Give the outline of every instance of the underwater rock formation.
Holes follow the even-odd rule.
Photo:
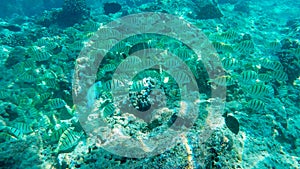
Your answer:
[[[223,16],[223,15],[217,6],[217,4],[213,2],[208,0],[206,1],[193,0],[192,3],[193,1],[194,6],[193,10],[195,14],[196,15],[192,17],[195,19],[210,19],[219,18]]]
[[[197,18],[200,19],[210,19],[219,18],[223,16],[223,15],[219,9],[214,5],[210,4],[209,4],[201,8],[198,8],[200,9],[196,12],[197,14]]]
[[[65,0],[63,6],[62,10],[58,17],[58,23],[61,25],[66,26],[70,26],[81,21],[83,19],[89,15],[89,10],[87,7],[86,1],[84,0]]]
[[[238,2],[238,0],[218,0],[218,4],[223,4],[227,3],[234,4]]]
[[[234,11],[245,12],[245,13],[249,13],[250,11],[249,3],[246,1],[241,1],[234,6]]]
[[[118,3],[104,3],[104,8],[103,6],[104,10],[104,13],[107,15],[111,13],[113,14],[119,12],[121,9],[121,5]]]
[[[38,17],[36,23],[46,27],[48,27],[53,24],[57,24],[63,27],[68,27],[74,25],[75,23],[79,23],[85,19],[87,19],[90,14],[90,12],[88,8],[85,0],[65,0],[62,9],[58,8],[59,9],[52,9],[48,11],[44,11],[41,17]]]

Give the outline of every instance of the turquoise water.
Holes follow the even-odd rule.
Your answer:
[[[143,168],[182,169],[243,169],[295,169],[300,167],[300,93],[300,33],[299,2],[287,0],[277,1],[205,0],[175,1],[149,0],[105,1],[87,0],[51,0],[47,1],[33,0],[1,0],[0,5],[0,72],[0,168],[111,168],[138,169]]]

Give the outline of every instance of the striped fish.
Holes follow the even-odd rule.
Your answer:
[[[181,84],[185,84],[190,82],[191,81],[189,76],[183,71],[176,71],[171,73],[172,77],[176,80],[177,83]]]
[[[261,66],[268,69],[275,70],[283,70],[283,68],[282,64],[278,61],[272,61],[268,59],[262,59],[261,62]]]
[[[163,63],[163,65],[167,68],[172,69],[180,67],[181,63],[180,60],[176,59],[178,58],[173,57],[171,58],[167,58]]]
[[[279,40],[274,40],[276,41],[268,42],[266,46],[267,46],[268,49],[272,51],[277,51],[281,49],[281,44]]]
[[[157,81],[160,80],[161,80],[161,74],[158,72],[154,70],[147,70],[149,71],[145,71],[143,76],[146,78],[151,77],[152,79],[156,79]]]
[[[231,29],[229,30],[228,30],[220,35],[224,41],[228,41],[238,39],[239,38],[239,34],[233,30]]]
[[[190,60],[191,58],[191,53],[188,49],[184,48],[180,48],[176,50],[175,53],[176,55],[184,61]]]
[[[31,83],[36,82],[36,80],[37,80],[35,76],[34,76],[28,72],[25,72],[19,76],[18,81],[22,82]]]
[[[116,68],[117,67],[113,64],[107,64],[100,70],[103,70],[105,73],[114,71]]]
[[[273,97],[275,93],[274,91],[274,87],[273,89],[272,85],[266,85],[267,91],[268,89],[269,96]]]
[[[102,117],[104,117],[105,118],[110,116],[114,114],[115,110],[115,105],[114,107],[113,103],[110,103],[104,107],[102,113]]]
[[[272,79],[270,75],[266,73],[261,73],[263,74],[258,74],[258,78],[259,80],[264,82],[268,82]]]
[[[257,111],[263,111],[265,108],[265,103],[262,101],[257,99],[253,99],[251,100],[247,103],[247,107]]]
[[[59,128],[59,129],[52,131],[51,135],[50,136],[50,142],[55,143],[57,143],[65,130],[68,128],[64,126],[62,127]]]
[[[36,67],[36,66],[35,62],[33,58],[28,58],[30,59],[26,59],[23,63],[24,63],[24,67],[28,69],[29,67],[31,69]]]
[[[42,115],[42,116],[39,121],[38,124],[39,122],[38,126],[43,129],[48,129],[54,125],[52,124],[50,118],[46,115]]]
[[[265,96],[269,94],[269,90],[267,88],[264,84],[257,84],[252,86],[248,89],[246,89],[248,94],[249,94],[253,97],[261,97]]]
[[[23,137],[23,132],[20,130],[14,127],[6,127],[8,130],[9,134],[10,134],[19,139],[22,139]]]
[[[121,90],[124,89],[124,84],[121,80],[115,79],[111,80],[110,80],[104,83],[103,85],[103,89],[107,91],[117,90]]]
[[[40,94],[37,96],[40,101],[43,101],[51,97],[52,95],[53,94],[49,92],[45,92],[45,93]]]
[[[142,62],[141,58],[140,58],[137,56],[130,56],[125,59],[125,60],[128,64],[128,66],[136,66]]]
[[[151,59],[142,59],[141,65],[140,63],[138,67],[140,68],[138,69],[142,69],[142,70],[151,68],[156,65],[155,61],[154,61]]]
[[[271,74],[274,79],[280,81],[287,81],[288,80],[288,76],[284,71],[280,70],[278,71],[273,71]]]
[[[66,102],[62,99],[58,98],[53,98],[55,99],[51,99],[49,100],[47,105],[46,106],[51,109],[58,109],[63,107],[66,106]]]
[[[222,60],[222,64],[225,69],[232,69],[238,66],[238,60],[237,60],[234,58],[225,58],[223,59]]]
[[[250,53],[254,51],[254,43],[250,40],[247,40],[243,41],[237,44],[233,47],[234,51],[240,53]]]
[[[250,84],[256,81],[254,80],[257,80],[258,76],[256,72],[249,70],[247,71],[243,71],[241,74],[240,78],[243,83],[248,84]]]
[[[51,54],[45,51],[41,48],[39,47],[33,46],[29,48],[28,49],[27,51],[28,53],[34,61],[44,61],[48,60],[51,56]]]
[[[24,62],[20,62],[18,63],[14,65],[13,64],[12,70],[13,68],[13,73],[16,75],[20,76],[22,73],[23,72],[26,70],[24,64]]]
[[[29,109],[28,112],[28,113],[31,118],[38,119],[40,118],[41,114],[39,111],[40,110],[38,110],[34,107],[33,107]]]
[[[130,87],[130,91],[136,92],[140,92],[140,91],[145,89],[145,86],[143,81],[141,80],[137,81],[134,81]]]
[[[42,39],[38,39],[37,43],[37,47],[38,46],[40,47],[45,46],[45,48],[49,51],[54,50],[57,46],[58,48],[58,44],[54,42],[50,39],[46,38],[40,38]]]
[[[233,47],[232,49],[231,45],[223,43],[224,42],[213,42],[212,44],[214,48],[215,48],[217,52],[232,53],[233,51]]]
[[[71,44],[71,50],[80,51],[84,48],[84,42],[80,40],[79,41],[75,41],[75,42]]]
[[[208,36],[209,40],[214,42],[218,41],[222,41],[225,39],[220,35],[222,34],[216,33],[210,33]]]
[[[281,86],[278,88],[277,89],[279,98],[280,97],[284,97],[288,96],[289,92],[288,86],[287,85],[283,85]]]
[[[20,131],[24,134],[28,134],[33,132],[32,128],[28,125],[27,124],[18,122],[19,123],[16,123],[15,122],[14,127]]]
[[[100,24],[96,22],[92,21],[88,22],[88,23],[83,25],[83,29],[86,31],[97,31],[100,26]]]
[[[54,151],[58,153],[68,151],[75,147],[78,143],[80,139],[83,135],[83,132],[78,132],[74,131],[74,127],[70,127],[64,131],[61,135],[58,142],[58,146],[56,150]]]
[[[211,79],[210,82],[212,82],[218,85],[223,86],[229,86],[234,84],[235,82],[233,78],[231,76],[227,75],[222,75],[224,76],[220,76],[214,79]]]

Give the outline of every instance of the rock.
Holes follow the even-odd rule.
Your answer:
[[[234,11],[244,12],[245,13],[249,13],[250,11],[249,3],[246,1],[241,1],[234,6]]]
[[[102,8],[104,8],[104,12],[106,15],[110,14],[114,14],[120,11],[122,7],[121,6],[120,4],[116,3],[104,3],[104,7]]]
[[[208,4],[203,7],[199,8],[196,12],[196,19],[210,19],[219,18],[223,16],[223,15],[219,9],[218,8],[218,7],[212,4]]]
[[[216,3],[221,4],[230,3],[231,4],[235,4],[239,1],[237,0],[218,0],[218,2]]]

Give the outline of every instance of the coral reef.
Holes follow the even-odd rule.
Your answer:
[[[104,3],[103,9],[104,7],[104,13],[107,15],[111,13],[114,14],[120,11],[121,9],[121,5],[117,3]]]
[[[57,19],[58,19],[58,23],[61,25],[67,26],[71,26],[81,21],[89,16],[89,10],[86,3],[86,0],[64,0],[64,4],[63,5],[62,10]]]

